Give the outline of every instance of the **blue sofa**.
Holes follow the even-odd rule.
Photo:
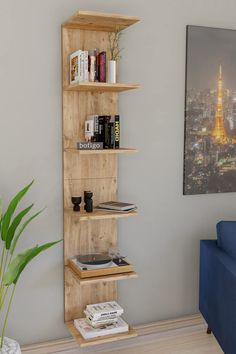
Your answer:
[[[199,308],[208,325],[208,333],[213,333],[225,354],[236,354],[236,221],[222,221],[217,224],[217,240],[202,240],[200,244],[200,293]]]

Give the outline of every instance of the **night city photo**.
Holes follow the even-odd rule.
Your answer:
[[[232,30],[195,26],[187,26],[186,94],[185,113],[185,140],[184,163],[184,194],[187,195],[213,193],[236,192],[236,30]]]

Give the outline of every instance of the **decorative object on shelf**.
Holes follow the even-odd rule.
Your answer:
[[[78,142],[77,145],[77,149],[80,150],[102,150],[104,145],[103,142]]]
[[[108,62],[108,82],[111,83],[116,83],[117,81],[117,62],[121,57],[121,55],[120,54],[122,49],[120,49],[119,44],[121,35],[121,31],[119,30],[117,30],[117,31],[109,33],[109,49],[110,59]]]
[[[22,210],[15,217],[15,211],[19,203],[29,190],[33,183],[33,181],[24,188],[12,199],[4,213],[2,211],[2,200],[0,197],[0,217],[1,225],[0,234],[2,243],[1,252],[2,252],[0,266],[0,316],[2,317],[5,309],[4,304],[6,307],[6,312],[1,331],[1,338],[0,353],[9,353],[16,354],[20,353],[19,346],[15,345],[13,341],[5,337],[5,331],[16,287],[21,274],[30,261],[45,250],[61,241],[58,241],[47,243],[40,246],[37,245],[20,253],[15,256],[15,250],[21,235],[29,223],[39,215],[44,210],[41,210],[30,217],[25,221],[23,220],[33,207],[33,204]],[[7,349],[12,346],[16,347],[11,351]],[[11,290],[10,296],[8,298],[8,292]]]
[[[93,193],[90,191],[84,191],[84,204],[85,202],[84,208],[87,213],[89,213],[93,212],[93,201],[92,196],[93,198]]]
[[[236,31],[227,29],[196,26],[187,26],[186,80],[185,117],[185,138],[184,161],[184,176],[183,191],[185,195],[189,195],[232,192],[236,192],[236,166],[235,162],[236,142],[236,84],[234,78],[236,74],[236,68],[234,64],[236,60]]]
[[[74,205],[73,209],[75,212],[79,212],[80,210],[80,204],[82,200],[82,199],[81,195],[80,197],[72,197],[71,200],[73,205]]]

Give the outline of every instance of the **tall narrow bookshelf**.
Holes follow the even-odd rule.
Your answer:
[[[79,11],[62,25],[62,67],[63,75],[62,79],[63,97],[63,159],[64,189],[64,249],[65,283],[65,322],[72,335],[82,347],[134,337],[138,334],[130,327],[129,332],[101,337],[91,340],[85,340],[76,329],[73,324],[73,320],[84,316],[83,311],[87,304],[115,300],[117,299],[117,280],[130,279],[138,276],[135,272],[95,277],[88,279],[80,279],[78,274],[69,266],[69,260],[79,254],[105,252],[117,245],[117,218],[136,216],[136,212],[124,214],[114,212],[110,213],[97,211],[90,213],[83,211],[77,213],[72,210],[71,196],[83,196],[85,190],[91,190],[94,194],[94,205],[110,200],[117,200],[117,193],[118,183],[117,178],[118,172],[117,159],[120,154],[135,153],[137,149],[123,148],[111,150],[83,151],[76,150],[76,141],[84,141],[84,124],[88,114],[113,115],[118,114],[118,96],[120,92],[139,88],[138,84],[122,83],[113,84],[96,82],[86,82],[70,85],[69,78],[69,55],[78,49],[87,50],[93,48],[108,51],[109,33],[118,30],[122,30],[139,21],[139,18],[105,13]],[[126,123],[122,119],[122,124]]]

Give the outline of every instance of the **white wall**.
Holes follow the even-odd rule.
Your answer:
[[[197,312],[198,298],[198,270],[199,242],[201,238],[214,237],[216,221],[223,218],[234,219],[236,212],[235,194],[196,196],[182,196],[183,168],[185,53],[185,25],[189,24],[236,28],[235,20],[236,4],[234,0],[108,0],[20,0],[0,0],[0,167],[0,190],[6,202],[21,187],[35,177],[35,184],[25,202],[35,201],[37,209],[47,204],[47,210],[29,228],[22,239],[21,247],[25,248],[37,243],[62,238],[62,171],[61,148],[61,83],[60,24],[78,9],[107,11],[140,16],[143,22],[125,31],[122,39],[124,48],[120,80],[141,82],[142,87],[139,91],[122,94],[120,101],[120,112],[123,118],[122,138],[124,145],[138,147],[141,152],[136,155],[120,157],[120,199],[132,200],[140,206],[140,217],[121,221],[119,229],[120,250],[136,264],[140,277],[136,280],[119,282],[119,300],[126,310],[126,317],[133,325]],[[33,262],[23,275],[18,287],[8,327],[7,334],[25,344],[69,336],[63,324],[63,274],[62,245],[49,251]]]

